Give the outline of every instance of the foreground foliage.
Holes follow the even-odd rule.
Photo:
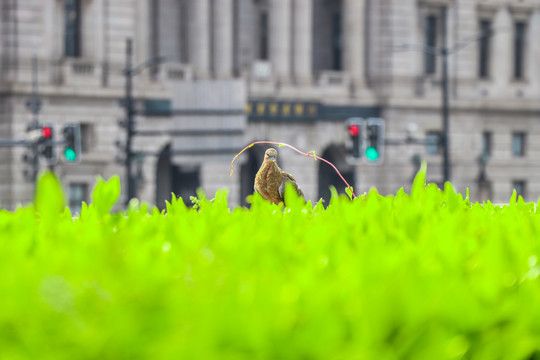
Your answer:
[[[0,212],[0,359],[434,359],[540,359],[540,268],[538,263],[540,222],[536,204],[524,202],[513,195],[508,206],[471,203],[447,184],[442,192],[434,185],[425,186],[425,167],[418,173],[410,195],[401,190],[393,196],[381,196],[374,190],[353,200],[335,195],[326,209],[322,203],[304,205],[289,193],[291,208],[283,209],[254,196],[250,210],[244,208],[228,209],[226,191],[219,191],[211,201],[199,194],[193,209],[174,197],[164,213],[134,201],[124,213],[110,214],[119,194],[119,178],[97,182],[91,205],[84,204],[79,217],[73,217],[65,207],[60,185],[51,173],[41,177],[33,205],[11,212]]]

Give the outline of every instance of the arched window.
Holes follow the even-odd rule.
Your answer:
[[[319,198],[324,199],[326,205],[328,205],[331,197],[330,186],[335,187],[338,192],[345,194],[346,185],[333,168],[320,160],[319,165],[318,176]],[[332,163],[337,167],[341,174],[350,186],[355,187],[355,168],[346,162],[346,151],[345,146],[331,145],[323,152],[322,157]]]

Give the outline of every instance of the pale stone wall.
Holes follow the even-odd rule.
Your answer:
[[[485,80],[478,80],[478,43],[473,42],[449,57],[451,100],[450,137],[453,182],[460,192],[470,187],[472,199],[479,198],[476,182],[482,132],[491,130],[493,152],[487,166],[494,202],[504,202],[509,198],[513,180],[526,180],[528,201],[540,196],[540,154],[538,117],[540,113],[540,43],[537,39],[540,29],[540,0],[447,1],[443,0],[342,0],[343,46],[343,71],[328,71],[329,54],[318,34],[328,34],[331,25],[320,0],[206,0],[158,1],[159,36],[156,48],[151,15],[151,0],[83,0],[82,41],[82,58],[63,59],[63,10],[61,1],[45,0],[40,2],[20,1],[16,9],[10,0],[1,7],[0,56],[0,88],[5,95],[0,100],[0,137],[20,138],[32,117],[24,105],[31,94],[31,58],[37,55],[39,62],[39,89],[43,104],[40,122],[54,124],[57,138],[63,124],[74,121],[91,124],[93,142],[79,165],[56,165],[55,170],[67,188],[70,182],[93,184],[96,176],[120,175],[124,184],[124,167],[114,162],[118,151],[113,142],[124,139],[124,130],[116,124],[125,112],[117,102],[124,94],[125,40],[129,37],[134,38],[134,64],[139,64],[156,55],[170,55],[169,63],[161,67],[154,79],[146,69],[133,80],[135,97],[149,99],[171,99],[174,109],[240,109],[251,98],[308,100],[336,106],[381,106],[388,139],[403,139],[410,123],[417,124],[417,137],[441,128],[440,62],[434,76],[423,75],[423,54],[418,51],[403,51],[402,45],[418,48],[424,41],[423,18],[429,12],[437,12],[441,4],[448,4],[448,44],[454,44],[477,35],[480,17],[491,19],[496,33],[491,39],[491,76]],[[245,115],[146,117],[138,115],[136,128],[157,131],[155,135],[135,138],[134,149],[146,153],[142,166],[144,177],[138,190],[141,199],[153,204],[156,196],[157,156],[167,144],[173,144],[173,165],[195,165],[199,167],[202,186],[210,196],[220,187],[229,187],[231,205],[239,204],[239,167],[246,158],[237,159],[237,173],[230,178],[229,165],[235,152],[254,140],[265,139],[288,143],[306,151],[314,150],[321,155],[330,145],[344,145],[347,140],[344,122],[321,119],[313,124],[295,123],[248,122]],[[384,162],[380,165],[354,164],[357,195],[376,185],[381,193],[393,193],[403,186],[407,189],[415,169],[411,159],[416,153],[428,161],[428,180],[441,181],[441,155],[427,155],[424,145],[386,146]],[[22,148],[1,148],[0,153],[0,201],[3,207],[11,208],[31,200],[34,186],[23,179]],[[318,200],[318,163],[286,149],[280,149],[281,166],[295,175],[309,200]],[[525,81],[514,81],[512,68],[513,24],[518,19],[527,22]],[[259,8],[267,9],[269,16],[269,56],[267,76],[255,73],[259,51]],[[511,151],[511,136],[514,131],[527,132],[527,149],[524,158],[513,158]],[[232,135],[220,136],[203,132],[217,129],[242,131]],[[204,131],[196,136],[177,135],[179,130]]]

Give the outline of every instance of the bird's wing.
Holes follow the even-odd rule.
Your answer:
[[[294,178],[291,174],[284,172],[282,172],[282,177],[281,182],[278,189],[280,197],[284,200],[284,195],[287,182],[288,183],[290,183],[293,187],[299,196],[304,197],[303,193],[298,186],[295,179]]]

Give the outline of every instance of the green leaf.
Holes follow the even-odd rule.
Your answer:
[[[285,187],[284,198],[284,203],[286,207],[293,209],[302,208],[305,204],[305,202],[303,198],[299,196],[294,187],[290,182],[287,182]]]
[[[427,170],[427,163],[424,161],[422,161],[421,166],[414,179],[412,186],[411,193],[411,197],[416,199],[420,198],[425,191],[426,176]]]
[[[44,220],[54,220],[64,211],[65,205],[65,196],[61,185],[54,173],[48,171],[41,173],[37,181],[36,191],[34,199],[34,204],[37,214]]]
[[[71,221],[73,217],[71,212],[70,208],[66,206],[64,209],[63,214],[62,212],[61,217],[63,220],[67,220]]]
[[[227,200],[228,194],[228,190],[226,189],[218,189],[212,201],[214,207],[220,211],[229,212],[228,202]]]
[[[331,185],[329,188],[331,195],[331,200],[335,200],[339,199],[339,194],[335,186]]]
[[[258,209],[265,206],[268,202],[262,198],[262,197],[258,192],[254,192],[252,195],[248,195],[246,199],[248,204],[250,204],[252,210],[257,209]]]
[[[460,209],[463,205],[464,202],[460,194],[457,193],[450,182],[445,182],[444,187],[444,198],[445,204],[449,209],[454,210]]]
[[[353,200],[353,190],[352,186],[350,187],[345,188],[345,191],[347,195],[348,195],[351,200]]]
[[[517,197],[517,191],[514,189],[511,196],[509,201],[509,205],[512,206],[516,205]]]
[[[322,214],[324,211],[325,210],[324,205],[324,199],[321,198],[316,204],[314,208],[313,209],[313,213],[318,214]]]
[[[111,177],[107,182],[100,176],[98,176],[97,181],[92,194],[92,202],[98,214],[102,216],[109,213],[118,200],[120,193],[120,178],[116,175]]]
[[[195,196],[190,196],[190,200],[194,209],[199,209],[201,205],[202,202]]]
[[[171,193],[171,201],[166,201],[166,212],[164,213],[171,214],[184,213],[187,209],[187,207],[184,202],[182,198],[183,197],[178,197],[173,193]]]

